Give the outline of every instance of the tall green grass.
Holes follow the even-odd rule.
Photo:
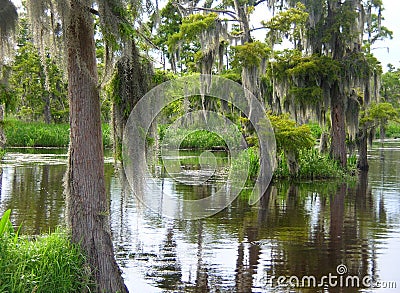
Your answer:
[[[344,178],[348,178],[357,172],[356,167],[356,161],[355,157],[348,158],[348,165],[346,169],[342,168],[336,161],[330,158],[328,154],[320,154],[317,149],[306,150],[300,151],[299,158],[299,170],[297,178],[300,179],[325,179]],[[287,167],[286,159],[282,153],[278,157],[278,165],[276,171],[275,169],[274,177],[278,179],[290,179],[291,176]]]
[[[4,122],[4,129],[7,140],[6,145],[8,147],[67,147],[69,143],[69,124],[64,123],[62,124],[48,124],[41,122],[25,122],[14,119],[9,119]],[[102,128],[103,136],[103,145],[107,147],[111,146],[110,129],[109,124],[103,124]]]
[[[212,149],[216,147],[220,147],[225,148],[226,144],[223,138],[216,133],[201,129],[195,131],[191,131],[186,129],[176,129],[172,136],[165,137],[166,127],[164,124],[159,127],[160,138],[163,144],[171,144],[175,145],[179,144],[180,149]]]
[[[80,250],[76,245],[71,244],[68,236],[65,232],[57,231],[51,234],[39,236],[34,239],[30,239],[20,236],[14,232],[8,218],[9,216],[9,210],[3,216],[0,222],[0,292],[66,292],[82,292],[91,285],[85,268],[85,259]]]

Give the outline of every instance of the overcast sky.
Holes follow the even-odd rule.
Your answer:
[[[396,68],[400,68],[400,21],[399,0],[383,0],[384,8],[383,15],[385,19],[382,24],[387,27],[393,31],[393,39],[377,43],[373,47],[373,52],[376,57],[381,61],[384,72],[387,70],[387,64],[393,64]],[[253,19],[265,19],[265,12],[257,9],[254,13]],[[11,0],[18,6],[20,6],[21,0]],[[258,26],[260,25],[254,22],[254,26]]]
[[[385,19],[382,24],[390,29],[393,33],[393,39],[380,42],[375,45],[375,50],[373,50],[374,55],[381,61],[384,71],[388,70],[386,66],[389,63],[393,65],[397,68],[400,68],[400,19],[399,0],[383,0],[383,4],[385,9],[383,12],[383,15]]]

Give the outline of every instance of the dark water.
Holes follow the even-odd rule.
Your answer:
[[[376,143],[369,154],[371,167],[368,175],[360,175],[360,181],[351,183],[327,182],[277,183],[270,187],[266,195],[254,206],[249,206],[245,195],[240,197],[229,207],[212,217],[196,221],[179,221],[162,218],[137,203],[126,185],[108,159],[105,167],[108,189],[111,195],[112,227],[117,258],[122,268],[126,282],[131,292],[400,292],[400,141],[386,141],[383,147]],[[65,169],[65,150],[57,152],[46,150],[41,154],[21,154],[21,150],[9,153],[2,164],[2,184],[0,202],[0,211],[12,208],[14,225],[22,224],[22,231],[27,234],[46,232],[63,223],[64,201],[62,193],[62,180]],[[208,194],[224,175],[220,176],[216,175],[207,185],[199,187],[182,185],[168,178],[164,179],[165,187],[178,194],[187,193]],[[397,288],[367,288],[369,278],[381,282],[377,286]],[[287,281],[278,287],[278,277],[289,279],[297,288],[293,289]],[[186,164],[192,167],[197,164],[188,158]]]

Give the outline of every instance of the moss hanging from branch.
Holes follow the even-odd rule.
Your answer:
[[[261,77],[266,73],[266,68],[267,60],[271,53],[271,49],[266,44],[256,41],[237,46],[232,47],[234,55],[234,58],[232,64],[234,67],[241,68],[242,84],[249,92],[245,91],[245,95],[249,105],[249,117],[252,121],[252,96],[254,95],[260,102],[264,103],[261,93]],[[248,124],[250,132],[253,128]]]
[[[124,56],[118,60],[114,74],[106,88],[106,91],[112,102],[112,122],[113,138],[114,154],[116,159],[121,159],[121,146],[124,127],[133,108],[136,104],[146,93],[152,85],[153,70],[151,64],[145,59],[141,57],[134,41],[132,41],[129,51],[125,51]]]
[[[13,3],[9,0],[0,0],[0,66],[4,58],[5,53],[10,48],[11,40],[13,39],[13,35],[15,31],[17,22],[18,16],[16,8]]]
[[[272,80],[277,87],[274,92],[275,100],[279,100],[282,105],[286,105],[286,110],[292,109],[290,112],[295,115],[296,120],[301,120],[300,113],[303,116],[311,115],[323,124],[325,121],[325,113],[329,107],[330,102],[329,95],[329,89],[332,83],[340,77],[340,63],[327,56],[321,56],[316,54],[311,56],[304,56],[297,50],[286,50],[275,55],[275,62],[271,63],[270,75]]]

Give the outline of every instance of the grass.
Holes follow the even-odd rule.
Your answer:
[[[320,154],[317,149],[311,149],[309,150],[301,151],[299,155],[299,170],[297,179],[324,179],[347,178],[356,173],[356,158],[351,156],[348,160],[348,164],[347,169],[343,169],[336,161],[330,158],[328,154]],[[280,154],[278,158],[278,166],[273,176],[278,179],[291,179],[284,155]]]
[[[5,230],[0,228],[0,266],[2,270],[0,274],[0,292],[81,292],[90,286],[90,282],[85,271],[85,259],[79,248],[71,243],[68,234],[59,230],[51,234],[39,236],[32,240],[19,235],[13,231],[11,224],[8,224]],[[7,211],[2,219],[6,216]]]
[[[42,122],[25,122],[14,119],[9,119],[4,122],[4,129],[7,140],[6,145],[8,147],[67,147],[69,143],[69,124],[46,124]],[[103,140],[103,145],[106,147],[111,147],[110,128],[108,124],[102,124]]]
[[[159,128],[160,138],[164,144],[169,145],[179,145],[181,149],[191,149],[195,150],[200,149],[212,149],[218,147],[224,148],[226,145],[224,139],[216,133],[205,130],[200,130],[192,131],[184,129],[178,129],[174,130],[173,136],[169,135],[166,138],[165,136],[167,125],[160,125]]]

